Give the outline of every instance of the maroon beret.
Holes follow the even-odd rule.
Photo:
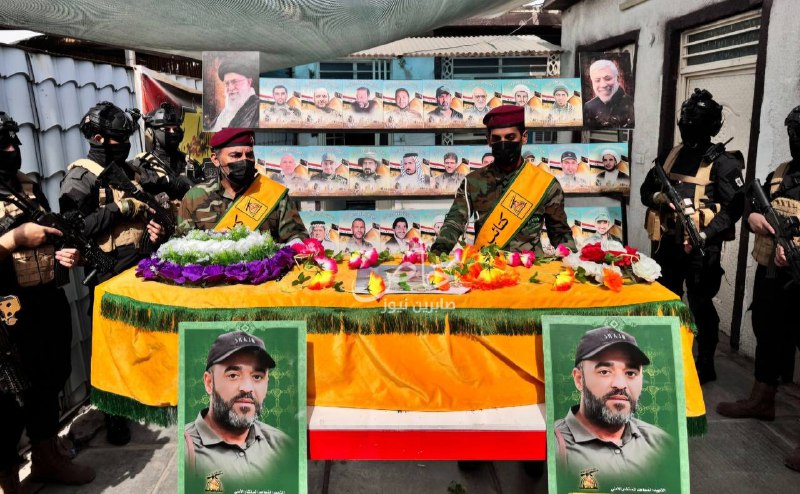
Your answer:
[[[525,115],[524,106],[504,105],[496,107],[486,114],[482,121],[487,128],[495,128],[512,127],[525,124]]]
[[[209,144],[212,149],[220,149],[225,147],[240,146],[254,146],[254,133],[251,129],[241,128],[225,128],[215,133],[209,140]]]

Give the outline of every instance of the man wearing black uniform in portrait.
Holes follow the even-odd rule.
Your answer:
[[[714,354],[718,342],[719,318],[712,299],[719,290],[723,273],[720,257],[723,242],[733,240],[735,235],[734,225],[742,215],[744,203],[744,185],[741,172],[744,165],[741,153],[725,152],[722,145],[712,146],[711,138],[720,131],[722,124],[722,108],[708,91],[696,89],[690,98],[683,103],[678,124],[683,142],[671,150],[668,155],[659,157],[656,166],[662,166],[679,196],[691,202],[696,213],[691,216],[703,245],[692,245],[687,239],[670,203],[654,170],[650,170],[640,189],[642,203],[648,207],[647,218],[648,233],[653,243],[652,250],[654,259],[662,266],[661,283],[679,296],[683,296],[685,283],[688,302],[697,326],[698,355],[696,365],[701,384],[715,380]]]

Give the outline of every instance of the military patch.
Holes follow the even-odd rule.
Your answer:
[[[222,482],[219,477],[223,474],[221,471],[217,471],[206,476],[206,480],[204,492],[224,492],[224,488]]]
[[[735,183],[738,187],[742,187],[744,185],[743,181],[741,177],[736,177],[734,181]]]
[[[589,468],[580,472],[579,489],[586,490],[598,490],[598,485],[597,480],[594,475],[598,472],[598,468]]]

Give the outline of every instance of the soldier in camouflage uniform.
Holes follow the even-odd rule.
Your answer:
[[[335,155],[332,153],[323,153],[321,161],[322,172],[311,177],[310,181],[313,183],[313,190],[323,190],[334,191],[346,188],[348,184],[348,180],[336,173],[337,164]]]
[[[522,143],[527,141],[527,132],[524,127],[524,108],[506,105],[495,108],[483,119],[487,129],[487,141],[492,148],[492,153],[495,159],[492,164],[470,173],[458,188],[456,198],[431,249],[435,253],[449,253],[463,235],[471,214],[475,217],[475,231],[480,232],[486,219],[509,187],[523,163],[521,154]],[[575,250],[575,245],[564,208],[564,194],[558,182],[554,182],[538,207],[505,247],[511,251],[534,250],[538,256],[544,254],[540,239],[542,227],[545,226],[552,245],[564,244]]]
[[[250,186],[256,176],[254,150],[254,132],[248,129],[228,128],[217,133],[209,140],[212,151],[211,158],[218,170],[218,178],[199,184],[188,191],[182,201],[178,216],[177,234],[182,235],[193,229],[213,229],[229,208],[236,197]],[[263,231],[269,231],[276,242],[287,243],[304,239],[309,236],[301,219],[295,202],[285,195],[259,228]]]
[[[54,243],[60,234],[58,230],[30,222],[30,217],[17,206],[12,191],[22,195],[44,212],[50,208],[38,184],[20,171],[22,161],[17,122],[0,111],[0,233],[0,297],[13,294],[18,297],[21,306],[16,324],[7,333],[16,348],[19,360],[19,371],[31,386],[21,391],[18,401],[12,392],[0,391],[0,413],[4,419],[0,431],[0,493],[21,493],[18,472],[21,459],[17,447],[24,429],[31,443],[32,459],[31,477],[39,482],[57,482],[75,485],[86,484],[94,479],[96,473],[89,467],[74,463],[58,449],[57,438],[59,427],[59,394],[72,369],[70,360],[72,331],[69,303],[60,285],[68,281],[68,273],[58,271],[63,267],[72,268],[81,257],[75,248],[56,250]],[[3,360],[10,358],[4,349]]]

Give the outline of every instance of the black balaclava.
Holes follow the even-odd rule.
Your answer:
[[[682,105],[678,126],[680,131],[682,143],[690,149],[705,152],[711,144],[711,138],[719,132],[722,124],[722,107],[713,99],[713,95],[705,90],[695,89],[694,93]]]

